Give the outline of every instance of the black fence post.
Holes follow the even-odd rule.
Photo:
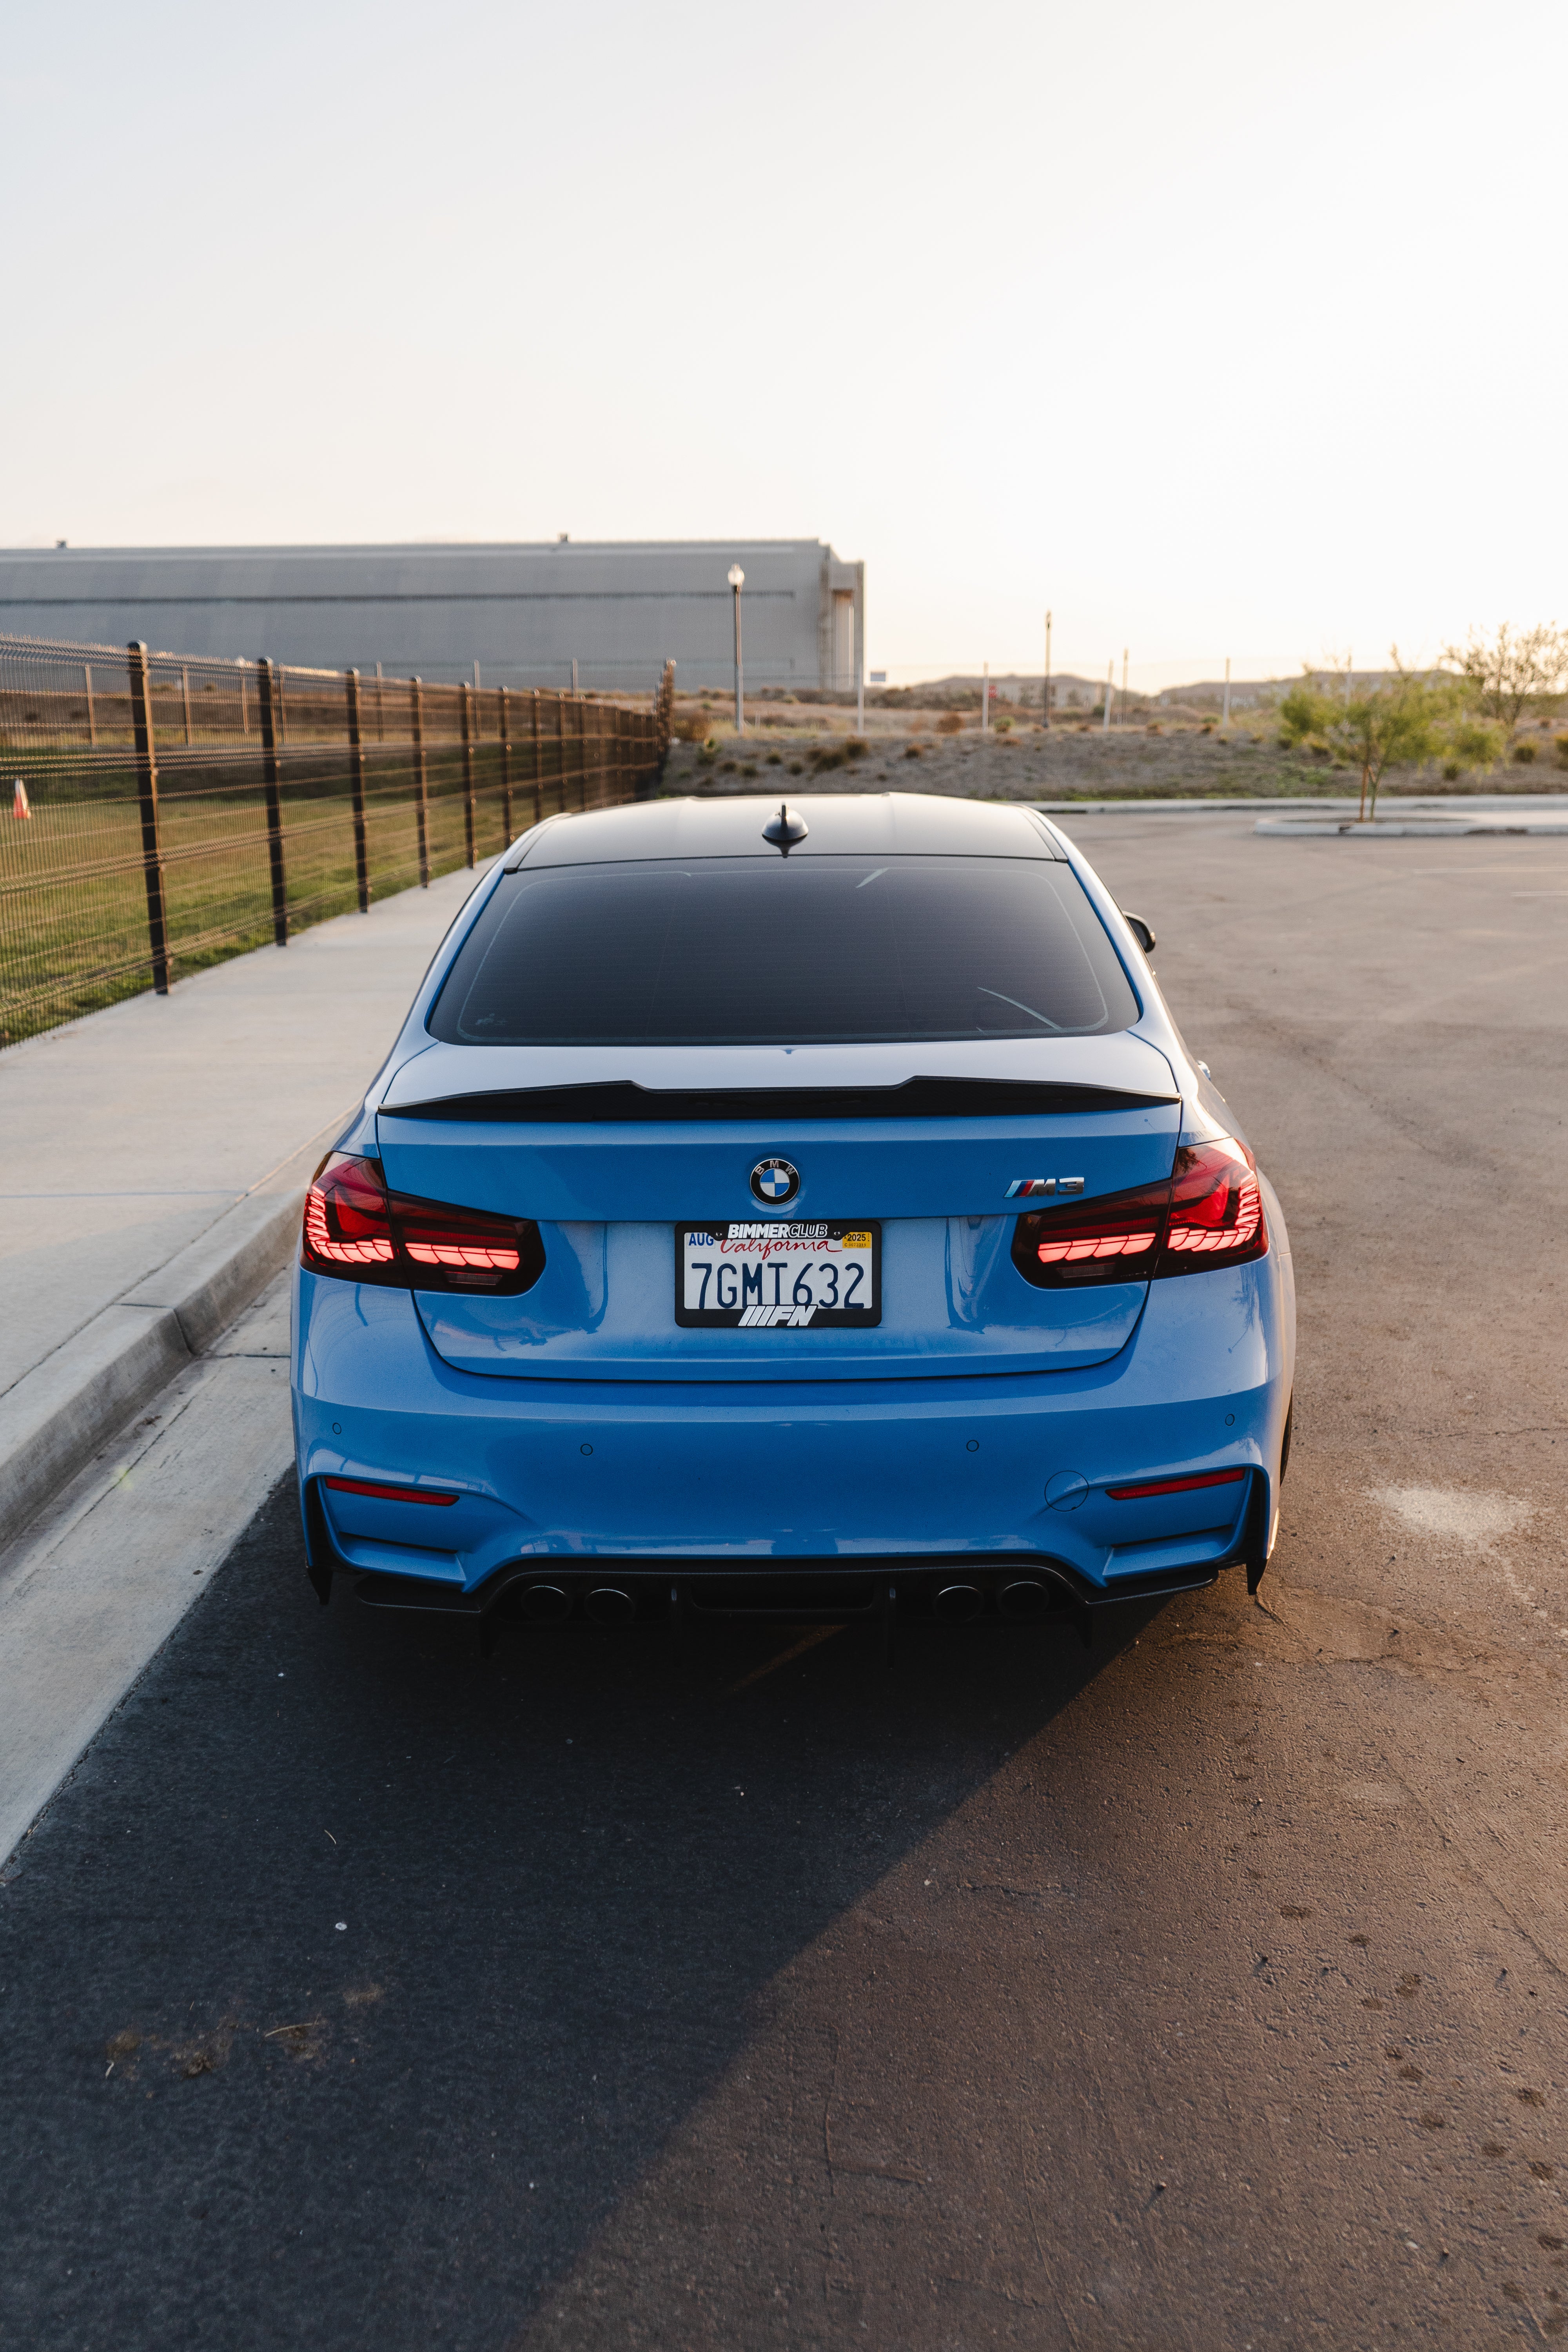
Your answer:
[[[502,796],[503,834],[505,845],[510,846],[512,837],[512,810],[511,803],[510,689],[503,688],[498,690],[498,705],[500,737],[500,775]]]
[[[360,911],[368,911],[371,900],[364,794],[364,769],[361,711],[361,677],[358,668],[350,668],[345,675],[345,682],[358,906]]]
[[[471,684],[465,682],[460,687],[460,713],[465,823],[466,864],[472,870],[476,862],[475,823],[474,740],[476,717],[475,690]]]
[[[128,662],[137,771],[150,949],[155,993],[168,995],[170,983],[170,961],[168,952],[163,864],[161,845],[158,803],[158,778],[150,698],[146,645],[139,640],[128,644]]]
[[[532,780],[535,825],[542,823],[543,811],[540,690],[537,687],[531,691],[531,723]]]
[[[424,716],[422,679],[416,676],[410,681],[411,713],[415,758],[414,774],[420,887],[427,888],[430,880],[428,849],[427,781],[423,719]]]
[[[288,908],[278,749],[278,673],[271,660],[263,656],[258,661],[259,715],[262,745],[274,935],[275,944],[282,948],[288,944]]]
[[[566,806],[566,730],[565,714],[566,705],[564,692],[557,691],[555,695],[555,730],[558,812],[563,812]]]
[[[664,664],[655,702],[654,747],[658,776],[662,777],[667,764],[671,742],[676,662],[667,659]]]

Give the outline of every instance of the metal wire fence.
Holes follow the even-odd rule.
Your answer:
[[[174,978],[389,895],[498,854],[523,827],[554,812],[626,802],[652,786],[668,755],[675,666],[668,664],[658,693],[639,706],[593,694],[363,677],[361,674],[214,660],[86,645],[0,637],[0,776],[12,814],[0,803],[0,1047],[149,987],[164,993]]]

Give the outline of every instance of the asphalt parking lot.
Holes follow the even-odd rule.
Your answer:
[[[1237,1570],[1212,1591],[1105,1623],[1087,1654],[1069,1634],[910,1633],[890,1672],[863,1631],[513,1632],[482,1662],[469,1630],[314,1604],[287,1494],[269,1505],[59,1794],[0,1894],[0,2344],[46,2352],[191,2347],[1501,2347],[1568,2335],[1568,1909],[1562,1861],[1563,1696],[1568,1654],[1561,1286],[1568,840],[1266,841],[1240,817],[1089,817],[1073,828],[1124,903],[1153,922],[1170,1001],[1277,1183],[1291,1226],[1301,1312],[1294,1448],[1275,1561],[1255,1604]]]

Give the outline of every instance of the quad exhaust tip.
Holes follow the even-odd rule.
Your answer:
[[[521,1597],[521,1614],[531,1622],[542,1624],[562,1622],[570,1615],[572,1604],[570,1595],[559,1586],[542,1583],[529,1586]]]
[[[636,1617],[636,1603],[631,1595],[621,1588],[601,1587],[592,1591],[587,1597],[586,1609],[591,1621],[602,1625],[617,1625],[628,1623]]]
[[[932,1600],[933,1613],[938,1622],[947,1624],[969,1623],[981,1614],[984,1607],[984,1595],[975,1586],[963,1583],[954,1583],[940,1589]]]
[[[1058,1579],[1017,1578],[1003,1586],[994,1595],[995,1612],[1005,1621],[1016,1624],[1039,1623],[1071,1606],[1073,1597]],[[942,1625],[954,1627],[973,1623],[987,1613],[987,1592],[973,1583],[957,1581],[938,1586],[931,1596],[931,1617]],[[573,1616],[575,1605],[573,1591],[561,1585],[542,1581],[526,1585],[515,1605],[523,1621],[541,1627],[563,1623]],[[621,1586],[593,1587],[583,1599],[584,1612],[591,1622],[605,1628],[633,1623],[638,1613],[636,1595]],[[685,1596],[671,1587],[671,1622],[686,1615]],[[889,1605],[884,1599],[882,1614]]]

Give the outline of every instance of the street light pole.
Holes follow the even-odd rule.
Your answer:
[[[736,730],[739,734],[744,734],[742,650],[741,604],[741,593],[744,580],[743,571],[738,563],[730,568],[727,578],[732,592],[734,646],[734,699]]]
[[[1042,705],[1042,726],[1048,732],[1050,706],[1052,614],[1048,609],[1045,617],[1046,634],[1046,652]]]

